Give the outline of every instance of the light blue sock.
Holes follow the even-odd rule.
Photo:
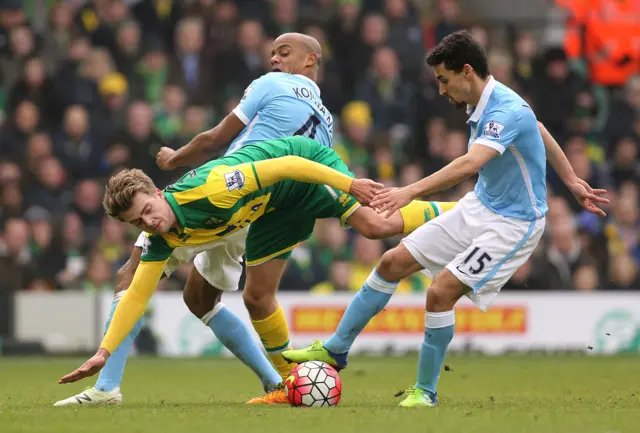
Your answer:
[[[350,303],[341,320],[335,333],[324,343],[324,347],[333,354],[338,355],[347,353],[356,338],[374,316],[378,314],[387,304],[397,287],[398,282],[389,282],[380,277],[374,269],[368,277],[365,283],[358,293]],[[346,356],[344,360],[346,366]]]
[[[239,317],[219,301],[212,311],[206,314],[201,320],[212,329],[219,341],[240,360],[254,371],[259,377],[265,390],[271,389],[274,385],[283,381],[280,375],[263,352],[248,328]]]
[[[131,332],[116,350],[108,359],[104,367],[100,372],[95,388],[102,391],[111,391],[121,384],[127,359],[133,345],[135,339],[141,330],[144,319],[140,319],[135,325]],[[118,296],[114,299],[105,327],[105,335],[109,327],[116,307],[125,291],[118,293]]]
[[[435,395],[437,383],[448,346],[454,335],[455,312],[451,311],[438,313],[426,313],[426,321],[425,336],[420,353],[418,369],[418,380],[415,386],[431,393]]]

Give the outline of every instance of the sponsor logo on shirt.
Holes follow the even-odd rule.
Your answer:
[[[491,121],[485,125],[485,126],[483,134],[485,136],[496,139],[500,139],[501,138],[500,134],[504,128],[504,125],[501,124],[497,122]]]
[[[245,177],[243,173],[239,170],[235,170],[235,171],[228,173],[224,175],[227,187],[230,192],[236,189],[242,189],[245,183]]]

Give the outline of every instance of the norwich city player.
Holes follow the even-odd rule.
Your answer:
[[[124,171],[111,178],[105,192],[104,205],[107,214],[125,221],[150,234],[148,246],[144,251],[131,285],[117,307],[109,328],[96,355],[77,370],[61,379],[60,383],[74,382],[97,372],[130,332],[142,315],[160,279],[167,261],[175,248],[202,244],[231,235],[249,225],[246,243],[246,261],[266,261],[284,251],[289,251],[312,235],[314,219],[336,217],[348,224],[349,218],[360,206],[359,201],[366,204],[382,186],[368,179],[355,179],[336,152],[306,137],[292,137],[243,147],[230,155],[210,162],[186,174],[176,183],[160,192],[140,169]],[[250,402],[257,403],[282,403],[286,401],[279,374],[273,369],[269,374],[273,383],[265,383],[266,395]],[[254,357],[263,356],[247,331],[242,339],[233,342],[239,358],[250,366]]]

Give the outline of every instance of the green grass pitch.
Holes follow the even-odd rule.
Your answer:
[[[0,358],[0,432],[92,433],[179,432],[294,432],[309,433],[362,432],[513,433],[524,432],[547,433],[623,433],[640,431],[640,359],[631,357],[531,356],[488,357],[459,355],[448,357],[446,363],[451,369],[441,373],[440,390],[441,406],[433,409],[405,409],[396,406],[399,401],[393,394],[415,381],[417,356],[357,358],[350,359],[350,368],[342,372],[343,398],[339,407],[311,409],[284,407],[247,406],[243,402],[260,393],[259,381],[237,360],[204,359],[182,360],[136,358],[129,361],[123,386],[124,406],[53,408],[52,403],[93,384],[93,380],[71,385],[57,385],[56,379],[81,364],[81,359]]]

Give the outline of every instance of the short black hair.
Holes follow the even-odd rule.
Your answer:
[[[465,64],[469,64],[480,78],[485,79],[489,74],[487,56],[484,49],[471,35],[467,30],[461,30],[453,33],[445,37],[428,55],[426,61],[429,66],[433,67],[443,63],[445,68],[458,73],[462,71]]]

